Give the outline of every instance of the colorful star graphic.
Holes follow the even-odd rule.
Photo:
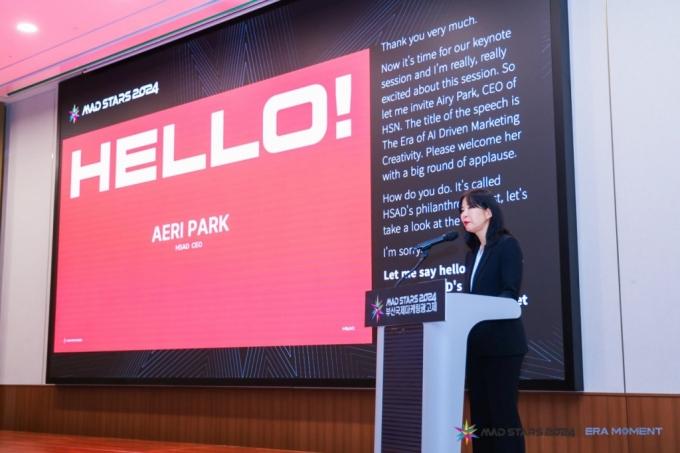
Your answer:
[[[75,123],[80,116],[79,113],[79,109],[75,104],[73,107],[73,110],[69,111],[70,116],[69,121]]]
[[[473,428],[476,425],[468,426],[468,421],[466,420],[463,428],[455,428],[459,431],[458,438],[459,442],[464,438],[466,442],[466,446],[473,438],[477,438],[479,437],[473,433],[478,430]]]
[[[381,314],[382,315],[384,315],[383,309],[383,305],[380,301],[378,297],[375,304],[371,304],[371,305],[373,309],[372,315],[373,319],[374,319],[379,322]]]

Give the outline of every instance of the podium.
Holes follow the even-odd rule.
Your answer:
[[[377,342],[376,405],[374,451],[378,453],[405,453],[409,452],[438,453],[460,452],[461,442],[457,428],[464,428],[463,411],[467,338],[472,328],[481,321],[519,318],[522,308],[512,299],[457,293],[445,293],[445,280],[367,292],[367,325],[378,325]],[[420,304],[416,310],[409,308],[400,310],[398,315],[390,316],[386,309],[400,307],[403,300],[429,300],[434,292],[437,300],[434,306],[437,316],[433,316],[432,305]],[[375,319],[375,313],[382,314],[383,323]],[[417,296],[404,296],[404,291],[413,293]]]

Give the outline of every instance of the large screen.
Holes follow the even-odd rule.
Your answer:
[[[246,16],[59,85],[60,148],[48,382],[153,383],[370,386],[375,376],[374,331],[364,327],[364,291],[390,286],[403,276],[406,284],[446,278],[448,292],[463,292],[466,247],[462,241],[436,247],[417,273],[408,272],[418,259],[410,246],[453,230],[464,233],[458,217],[458,199],[467,188],[489,188],[502,206],[508,227],[521,243],[525,259],[521,304],[530,347],[521,373],[525,388],[577,388],[580,368],[573,203],[569,133],[563,27],[565,13],[554,1],[443,0],[413,1],[301,0],[278,3]]]

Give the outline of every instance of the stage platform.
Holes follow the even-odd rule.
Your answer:
[[[289,450],[277,450],[254,448],[167,442],[106,438],[58,435],[10,431],[0,431],[0,453],[105,453],[109,452],[124,453],[158,453],[162,452],[179,453],[293,453]]]

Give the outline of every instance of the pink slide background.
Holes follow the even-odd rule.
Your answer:
[[[114,351],[262,346],[348,344],[371,343],[371,329],[363,328],[363,298],[371,283],[369,57],[367,50],[65,140],[62,149],[54,352]],[[263,144],[263,109],[270,97],[317,83],[325,88],[328,100],[326,133],[318,143],[278,153],[268,153]],[[128,155],[154,147],[156,160],[126,171],[156,166],[156,180],[116,189],[116,140],[155,129],[159,132],[156,144],[128,151]],[[211,113],[224,110],[224,148],[259,141],[259,157],[211,168]],[[82,151],[82,167],[100,161],[100,144],[111,142],[110,190],[99,192],[99,176],[80,181],[80,196],[71,198],[71,162],[74,151]],[[206,154],[206,169],[163,179],[163,126],[175,124],[175,160]],[[312,124],[311,102],[282,110],[277,114],[279,136],[310,128]],[[229,231],[187,237],[187,221],[227,214]],[[349,114],[336,106],[336,78],[351,74],[351,99]],[[154,228],[165,224],[184,223],[184,238],[152,242]],[[351,118],[351,137],[336,138],[336,122]],[[176,251],[177,244],[200,242],[202,247]]]

